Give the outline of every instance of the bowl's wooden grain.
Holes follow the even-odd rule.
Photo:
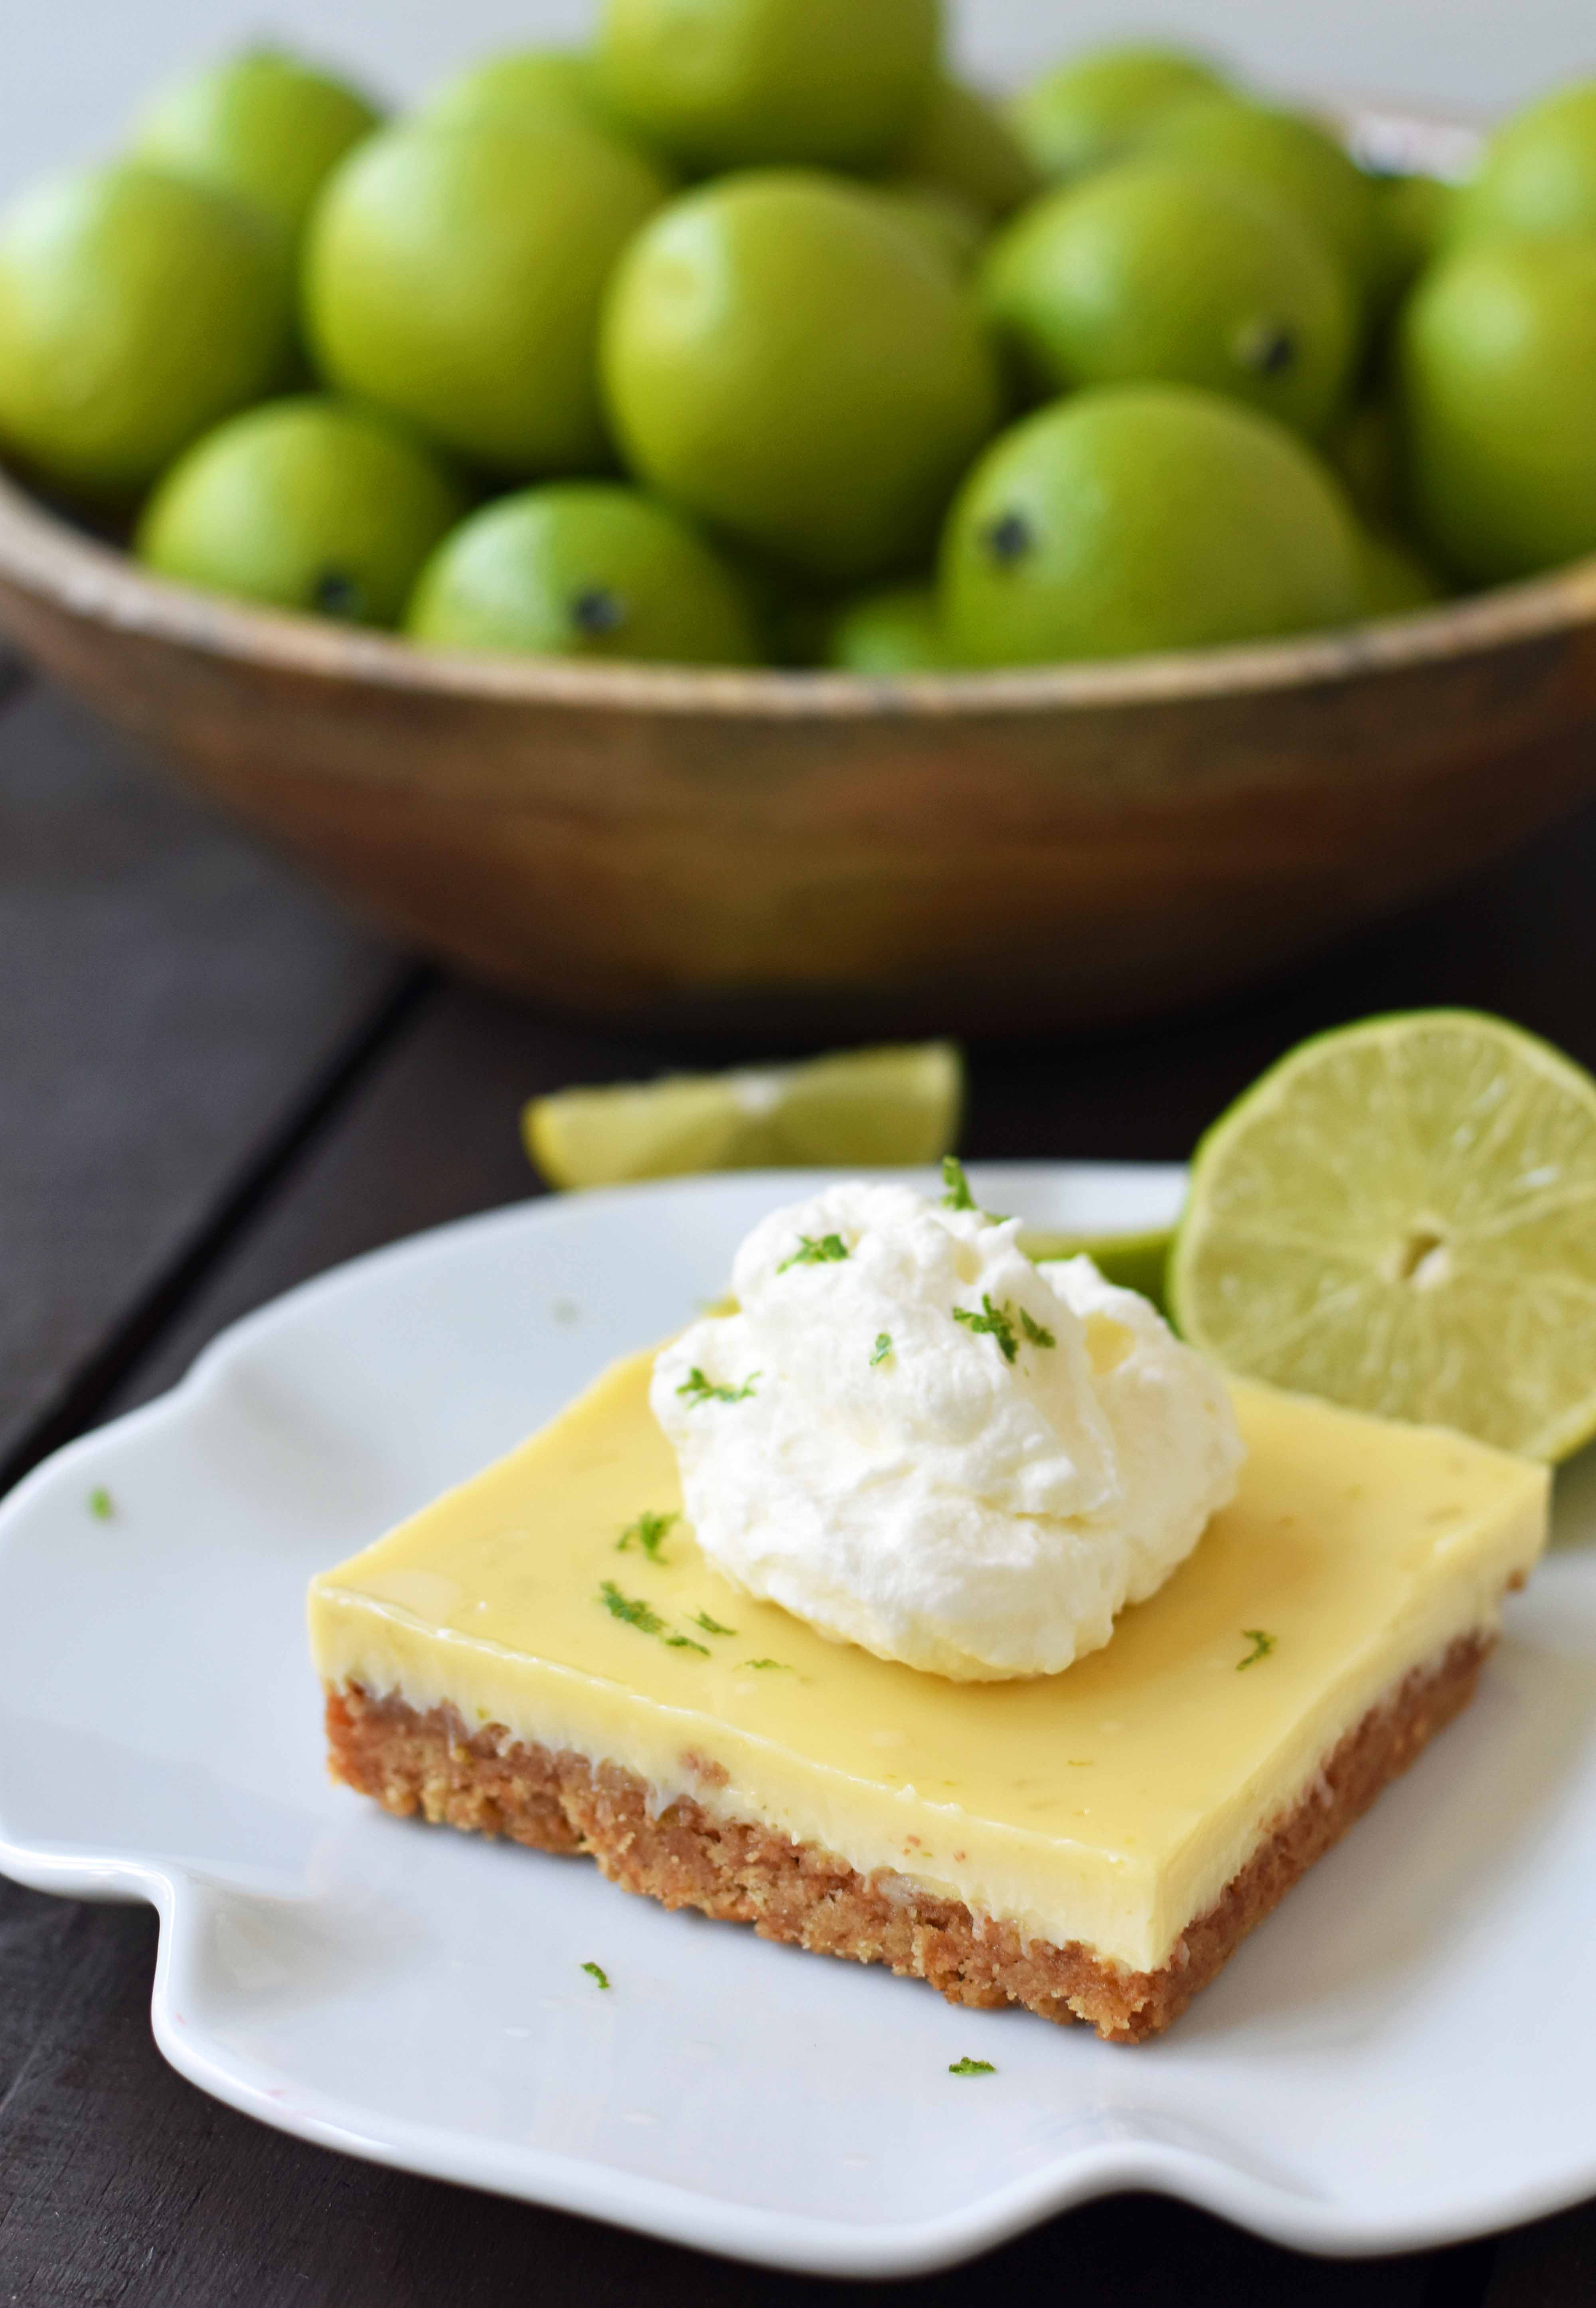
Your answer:
[[[593,1015],[744,1031],[980,1030],[1101,1021],[1158,1010],[1255,976],[1487,860],[1596,788],[1596,563],[1409,619],[1296,642],[1122,663],[882,684],[834,676],[694,671],[434,655],[393,640],[235,605],[161,583],[0,483],[0,622],[47,669],[375,918],[484,978]]]

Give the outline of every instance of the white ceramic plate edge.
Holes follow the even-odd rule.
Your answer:
[[[748,2206],[532,2147],[515,2148],[366,2111],[324,2093],[292,2097],[263,2082],[187,2020],[185,2011],[211,1888],[203,1871],[90,1849],[14,1839],[0,1819],[0,1872],[39,1891],[103,1900],[149,1900],[160,1920],[151,2009],[153,2034],[163,2056],[185,2078],[222,2102],[284,2132],[376,2163],[590,2216],[666,2240],[763,2265],[841,2278],[904,2278],[954,2265],[1074,2206],[1111,2192],[1150,2190],[1179,2198],[1281,2244],[1328,2256],[1350,2257],[1433,2248],[1558,2209],[1596,2189],[1596,2161],[1493,2198],[1471,2224],[1446,2218],[1353,2218],[1344,2205],[1260,2178],[1195,2151],[1143,2140],[1069,2150],[1052,2166],[939,2219],[868,2227]],[[377,1270],[445,1256],[463,1236],[558,1221],[562,1201],[464,1219],[346,1263],[300,1286],[222,1331],[169,1394],[65,1446],[30,1473],[0,1506],[0,1537],[59,1484],[91,1485],[117,1441],[182,1422],[230,1362],[265,1331]],[[1150,1199],[1178,1203],[1182,1173],[1171,1166],[1068,1166],[1100,1179],[1137,1171]],[[973,1175],[992,1201],[1023,1166],[987,1166]],[[780,1199],[784,1174],[769,1174],[773,1199]],[[630,1197],[637,1189],[602,1190],[607,1199]]]

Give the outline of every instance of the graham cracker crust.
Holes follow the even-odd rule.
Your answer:
[[[1106,2042],[1137,2043],[1166,2029],[1313,1863],[1331,1847],[1471,1699],[1495,1637],[1482,1633],[1456,1640],[1436,1664],[1413,1671],[1338,1744],[1307,1795],[1278,1821],[1211,1909],[1187,1925],[1167,1964],[1154,1972],[1128,1972],[1078,1942],[1058,1945],[1026,1939],[1013,1923],[981,1916],[886,1871],[863,1876],[836,1856],[757,1825],[720,1818],[685,1794],[654,1813],[645,1781],[617,1765],[514,1742],[501,1725],[470,1732],[451,1706],[418,1713],[395,1696],[374,1696],[355,1684],[329,1693],[325,1710],[332,1774],[399,1817],[411,1815],[557,1853],[591,1855],[608,1879],[671,1908],[692,1907],[716,1919],[751,1924],[761,1936],[924,1978],[952,2002],[987,2009],[1014,2002],[1054,2022],[1087,2021]],[[712,1786],[718,1768],[684,1756],[685,1769]]]

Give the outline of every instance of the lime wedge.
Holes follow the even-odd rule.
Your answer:
[[[1167,1269],[1173,1236],[1169,1229],[1134,1234],[1104,1236],[1048,1234],[1022,1228],[1019,1246],[1034,1262],[1065,1259],[1083,1253],[1091,1257],[1107,1281],[1145,1296],[1161,1311],[1165,1309]]]
[[[1186,1339],[1233,1370],[1392,1417],[1444,1425],[1535,1458],[1559,1460],[1596,1433],[1596,1081],[1546,1043],[1493,1017],[1440,1009],[1375,1019],[1311,1039],[1280,1061],[1214,1124],[1200,1145],[1170,1265],[1171,1305]]]
[[[962,1104],[964,1067],[957,1046],[941,1042],[863,1049],[793,1064],[736,1070],[715,1074],[668,1076],[650,1083],[570,1089],[533,1100],[523,1109],[523,1140],[534,1166],[556,1187],[584,1187],[718,1169],[795,1166],[851,1167],[915,1165],[936,1160],[954,1144]]]

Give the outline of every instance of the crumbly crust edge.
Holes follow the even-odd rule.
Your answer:
[[[1053,1945],[883,1869],[866,1876],[835,1856],[755,1822],[724,1817],[687,1794],[663,1803],[643,1778],[617,1764],[516,1741],[497,1724],[472,1732],[451,1705],[418,1712],[396,1694],[373,1694],[354,1683],[327,1692],[326,1720],[332,1776],[390,1811],[556,1853],[591,1855],[608,1880],[671,1908],[692,1907],[716,1919],[751,1924],[761,1936],[923,1978],[952,2002],[985,2009],[1016,2002],[1055,2023],[1088,2022],[1106,2042],[1139,2043],[1166,2029],[1290,1890],[1471,1699],[1495,1635],[1484,1632],[1455,1640],[1438,1660],[1412,1671],[1340,1741],[1305,1794],[1266,1833],[1213,1907],[1186,1925],[1166,1964],[1152,1972],[1130,1971],[1077,1942]],[[725,1774],[691,1756],[683,1761],[706,1789]]]

